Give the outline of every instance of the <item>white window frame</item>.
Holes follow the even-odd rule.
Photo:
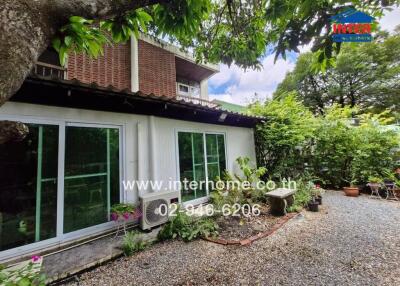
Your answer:
[[[178,181],[181,181],[180,172],[179,148],[179,132],[192,133],[198,133],[202,134],[203,138],[203,142],[204,148],[203,148],[205,164],[205,171],[207,175],[206,178],[206,190],[207,196],[199,198],[182,203],[181,192],[180,193],[180,201],[184,206],[191,205],[199,205],[208,202],[210,196],[209,195],[210,191],[208,187],[209,177],[208,179],[207,152],[206,139],[206,135],[210,134],[211,135],[223,135],[224,139],[224,143],[225,165],[225,169],[228,169],[228,159],[227,146],[228,144],[226,138],[226,132],[207,131],[194,129],[175,129],[175,136],[176,170]]]
[[[56,233],[55,237],[5,250],[0,251],[0,261],[10,259],[14,257],[28,254],[34,251],[39,251],[51,247],[60,246],[64,244],[80,238],[92,236],[111,229],[116,228],[115,223],[111,221],[107,222],[68,233],[63,233],[64,211],[64,185],[65,153],[65,131],[67,126],[82,127],[105,128],[114,128],[119,130],[119,162],[120,168],[119,172],[120,180],[120,202],[124,202],[125,198],[122,183],[125,177],[125,164],[124,160],[125,148],[124,140],[125,132],[125,124],[104,123],[74,122],[66,119],[64,120],[37,117],[35,116],[18,116],[5,114],[0,116],[0,120],[5,120],[16,121],[28,124],[38,124],[58,126],[59,130],[58,139],[58,163],[57,186],[57,209],[56,213],[57,217]]]
[[[177,82],[177,94],[179,95],[186,96],[190,96],[196,98],[200,98],[201,93],[201,89],[200,86],[198,87],[191,85],[186,84],[179,82]],[[189,92],[184,92],[180,91],[180,86],[183,86],[187,87],[188,91]],[[194,95],[192,91],[192,89],[196,89],[195,88],[199,90],[199,91],[198,95]]]

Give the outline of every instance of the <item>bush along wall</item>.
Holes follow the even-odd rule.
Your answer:
[[[366,184],[370,177],[378,177],[383,179],[395,169],[395,156],[399,156],[400,134],[385,127],[392,122],[392,118],[388,117],[388,112],[377,114],[358,114],[358,108],[342,107],[335,105],[324,110],[323,115],[314,115],[296,99],[295,95],[290,95],[281,100],[275,99],[264,104],[256,103],[250,107],[249,112],[266,117],[266,121],[256,127],[255,134],[257,158],[258,165],[267,167],[267,176],[276,178],[285,177],[297,178],[312,174],[326,187],[339,188],[351,184]]]

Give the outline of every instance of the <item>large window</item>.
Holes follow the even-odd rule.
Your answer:
[[[119,202],[119,129],[80,127],[68,126],[66,129],[65,160],[64,212],[64,231],[65,233],[106,222],[109,218],[110,206],[115,203]]]
[[[182,201],[184,202],[207,197],[208,193],[208,181],[215,180],[216,176],[221,176],[222,172],[226,169],[225,148],[225,144],[224,135],[220,134],[212,134],[185,132],[178,132],[179,164],[180,177],[181,181],[194,181],[198,182],[198,188],[182,188],[181,195]]]
[[[94,127],[68,124],[64,125],[28,124],[29,134],[21,141],[11,141],[0,145],[0,251],[52,238],[61,237],[63,234],[82,229],[109,221],[110,209],[111,205],[120,201],[120,128],[98,126]],[[64,172],[59,172],[60,166],[64,165]],[[66,138],[59,145],[60,138]]]
[[[17,142],[10,141],[0,145],[0,251],[51,238],[56,236],[57,222],[57,202],[58,138],[59,130],[58,126],[29,124],[29,133],[25,139]]]

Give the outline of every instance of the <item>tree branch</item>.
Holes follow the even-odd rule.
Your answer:
[[[1,61],[0,70],[0,106],[4,104],[20,87],[40,55],[49,45],[57,30],[68,22],[71,16],[79,16],[90,19],[102,19],[111,18],[131,10],[156,4],[170,2],[171,0],[84,0],[2,0],[0,12],[0,57]]]

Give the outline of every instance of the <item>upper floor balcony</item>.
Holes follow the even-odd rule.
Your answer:
[[[66,77],[66,68],[64,68],[60,66],[46,63],[37,61],[32,71],[32,73],[42,76],[48,76],[57,78],[61,79],[65,79]]]

